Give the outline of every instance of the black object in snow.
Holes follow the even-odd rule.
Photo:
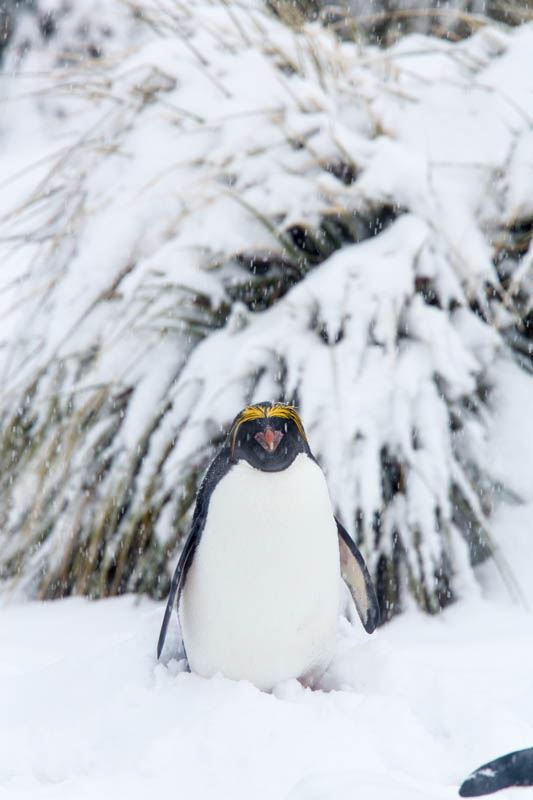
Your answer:
[[[464,781],[459,790],[459,795],[463,797],[471,797],[489,794],[510,786],[533,786],[533,747],[521,750],[515,751],[500,757],[478,768]]]

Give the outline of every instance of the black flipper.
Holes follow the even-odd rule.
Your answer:
[[[471,797],[490,794],[504,788],[515,786],[533,786],[533,747],[512,752],[496,759],[478,768],[464,781],[459,790],[459,795],[463,797]]]
[[[378,625],[380,617],[379,605],[373,583],[361,553],[343,526],[336,520],[338,533],[341,567],[341,575],[349,589],[364,628],[368,633],[372,633]]]
[[[157,646],[157,657],[159,660],[164,644],[168,626],[174,605],[181,591],[185,577],[191,562],[199,537],[196,531],[197,526],[193,525],[182,552],[172,580],[166,608]]]
[[[175,603],[179,603],[180,594],[182,589],[197,546],[200,540],[204,527],[211,495],[216,485],[231,467],[232,463],[225,449],[222,449],[212,462],[207,472],[197,495],[191,530],[187,539],[176,568],[172,581],[164,617],[157,645],[157,656],[159,660],[164,644],[168,626],[172,612]]]

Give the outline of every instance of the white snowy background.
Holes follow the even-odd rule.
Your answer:
[[[407,595],[404,613],[371,636],[341,620],[336,657],[317,692],[288,681],[268,696],[248,684],[191,676],[175,658],[157,665],[154,651],[164,606],[142,598],[20,603],[42,564],[61,558],[72,514],[82,520],[86,457],[101,431],[70,457],[65,496],[75,511],[61,517],[45,547],[30,554],[29,580],[6,585],[0,598],[0,798],[164,797],[403,800],[453,797],[471,768],[507,751],[533,745],[533,546],[530,521],[533,510],[533,384],[503,346],[499,330],[513,321],[513,308],[489,308],[484,287],[496,281],[490,243],[508,223],[533,215],[533,26],[510,30],[489,26],[458,45],[412,35],[386,51],[343,44],[314,24],[301,39],[254,7],[198,2],[154,6],[155,31],[133,18],[127,5],[86,0],[85,45],[78,50],[80,16],[65,14],[62,34],[68,53],[36,40],[32,19],[23,17],[0,77],[0,317],[2,393],[6,408],[41,366],[57,363],[40,386],[43,405],[55,382],[69,381],[79,395],[114,380],[137,387],[123,424],[113,474],[121,476],[128,449],[136,448],[157,407],[171,396],[179,413],[165,419],[137,481],[133,515],[174,430],[184,428],[165,465],[165,481],[179,481],[191,459],[199,462],[207,430],[218,430],[243,405],[260,353],[268,353],[253,399],[266,399],[279,385],[279,357],[286,358],[285,390],[299,392],[311,444],[325,465],[335,505],[350,519],[354,483],[367,518],[380,502],[377,456],[383,443],[392,444],[412,465],[410,507],[396,505],[388,525],[414,520],[426,537],[426,575],[438,561],[442,539],[433,535],[435,506],[451,520],[447,487],[452,475],[476,505],[450,447],[447,420],[432,380],[435,369],[448,381],[447,405],[452,406],[483,377],[492,387],[490,412],[467,422],[464,447],[490,468],[490,480],[521,503],[496,505],[486,523],[499,558],[470,570],[460,534],[450,529],[458,601],[437,616],[423,616]],[[240,275],[227,254],[287,251],[278,233],[304,221],[313,226],[340,207],[363,211],[380,203],[401,214],[381,235],[338,251],[261,316],[237,302],[225,328],[193,343],[173,310],[191,290],[204,293],[211,311],[223,305]],[[2,519],[12,525],[49,507],[35,502],[66,466],[51,459],[49,475],[26,470]],[[432,280],[444,305],[458,306],[447,321],[411,291],[414,275]],[[322,167],[349,153],[359,179],[345,183]],[[309,319],[314,313],[325,340],[340,342],[313,359]],[[467,309],[471,298],[487,305],[488,326]],[[171,513],[159,516],[157,533],[162,541],[170,537]],[[399,354],[395,345],[399,327],[416,343]],[[262,216],[281,209],[284,225],[268,229]],[[356,347],[369,329],[377,343],[370,355]],[[87,377],[68,356],[89,351]],[[529,282],[531,255],[524,257],[515,280]],[[87,41],[102,50],[87,71]],[[414,421],[425,447],[414,449],[410,440]],[[526,796],[529,790],[507,790],[500,797]],[[360,425],[367,437],[350,451]]]

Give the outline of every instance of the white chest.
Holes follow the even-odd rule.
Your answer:
[[[330,660],[335,641],[339,603],[339,554],[336,528],[326,483],[320,468],[302,453],[286,471],[266,474],[241,461],[221,480],[211,496],[206,523],[182,592],[179,611],[186,651],[192,670],[208,677],[219,671],[231,678],[245,678],[266,690],[285,678],[301,677],[324,668]]]

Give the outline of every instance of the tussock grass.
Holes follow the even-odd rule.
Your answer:
[[[54,322],[64,312],[60,287],[83,247],[97,247],[105,228],[95,226],[113,206],[113,195],[91,184],[92,176],[111,163],[119,191],[122,175],[143,168],[132,133],[164,120],[178,145],[213,135],[222,140],[227,126],[256,118],[257,129],[268,125],[276,135],[247,151],[244,141],[217,161],[210,141],[200,153],[179,152],[167,167],[153,166],[129,197],[122,214],[138,213],[136,203],[155,203],[162,218],[174,197],[168,182],[189,175],[179,208],[153,231],[133,230],[125,248],[109,257],[109,278],[77,310],[49,347],[46,329],[38,328],[33,346],[15,346],[3,366],[7,378],[0,413],[3,434],[0,443],[0,576],[13,590],[48,599],[78,593],[97,598],[133,590],[161,598],[168,591],[170,566],[187,531],[198,483],[236,410],[268,387],[272,398],[301,403],[326,469],[339,478],[338,508],[366,555],[377,583],[385,619],[400,611],[409,592],[421,608],[434,613],[457,596],[457,576],[470,564],[494,556],[512,592],[520,594],[490,534],[488,520],[494,503],[510,495],[476,451],[476,441],[491,412],[485,364],[475,369],[468,393],[436,375],[432,410],[448,419],[446,484],[439,493],[420,465],[424,446],[419,430],[393,441],[371,440],[376,471],[374,505],[369,509],[328,452],[328,435],[342,414],[328,414],[302,382],[308,357],[289,355],[290,336],[282,345],[257,333],[262,315],[287,307],[286,320],[306,306],[290,307],[291,290],[304,286],[349,248],[374,239],[414,212],[393,196],[367,195],[357,187],[368,166],[343,138],[332,108],[351,97],[369,112],[368,145],[393,138],[374,109],[372,90],[344,84],[347,67],[402,69],[402,55],[362,47],[361,24],[404,19],[408,11],[342,21],[343,44],[306,21],[308,9],[277,3],[274,10],[290,27],[277,23],[271,13],[227,0],[195,7],[195,3],[126,4],[162,39],[179,45],[184,70],[192,64],[223,103],[217,116],[179,105],[180,71],[150,63],[144,68],[107,60],[73,60],[46,85],[25,94],[44,103],[67,96],[84,102],[79,119],[87,121],[69,143],[10,178],[15,182],[35,169],[35,187],[0,220],[0,242],[34,247],[23,292],[5,314],[51,308]],[[363,328],[368,353],[389,352],[391,364],[423,339],[409,328],[411,313],[440,314],[453,333],[453,314],[464,307],[495,334],[499,347],[509,347],[521,365],[531,368],[530,221],[516,219],[496,229],[492,244],[500,285],[495,287],[466,276],[452,301],[444,296],[437,279],[417,270],[423,243],[413,258],[412,291],[389,312],[378,298]],[[277,102],[239,109],[228,60],[256,48],[268,62],[283,93]],[[312,353],[340,359],[335,348],[350,339],[350,307],[334,329],[319,297],[313,297],[299,335],[312,338]],[[308,181],[301,197],[314,201],[296,212],[281,193],[276,207],[248,190],[265,182],[252,176],[261,162],[281,175]],[[245,232],[238,244],[215,244],[217,207]],[[438,25],[447,14],[472,29],[488,23],[469,11],[413,11]],[[424,484],[429,504],[426,518],[400,511],[411,503],[414,478]],[[349,409],[353,397],[365,389],[356,384],[334,391],[326,405]],[[357,447],[372,434],[347,426],[345,440],[353,447],[346,461],[357,465]],[[419,99],[384,79],[372,88],[416,105]],[[385,342],[379,325],[395,316],[391,344]],[[455,279],[459,270],[449,247],[444,260]],[[446,50],[447,57],[468,63],[469,53]],[[256,335],[262,344],[255,352],[245,348]],[[243,332],[242,345],[236,357],[230,350]],[[195,236],[182,233],[200,219]],[[353,305],[352,317],[365,308]]]

